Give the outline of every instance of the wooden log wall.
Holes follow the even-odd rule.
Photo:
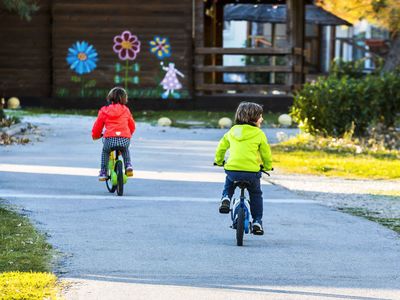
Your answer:
[[[185,78],[178,77],[185,90],[191,90],[192,79],[192,0],[171,0],[167,1],[151,0],[144,1],[138,0],[106,0],[100,1],[88,0],[84,1],[78,0],[58,0],[53,3],[53,19],[54,81],[56,89],[67,88],[71,94],[77,94],[80,85],[70,81],[74,71],[69,71],[65,60],[68,48],[76,41],[85,40],[95,47],[99,55],[98,67],[91,73],[84,76],[89,79],[96,78],[96,89],[110,89],[114,84],[115,64],[119,62],[124,65],[124,61],[119,60],[117,54],[113,52],[113,38],[126,30],[137,36],[141,43],[141,50],[134,62],[139,64],[140,70],[136,72],[131,72],[132,76],[138,76],[139,84],[129,84],[129,90],[160,90],[160,83],[166,71],[161,71],[160,61],[154,54],[150,53],[150,47],[149,43],[155,36],[168,37],[171,46],[172,56],[164,59],[165,63],[174,62],[177,69],[184,74]],[[53,94],[58,94],[59,90],[53,90]]]
[[[2,0],[0,3],[0,97],[21,96],[46,97],[50,96],[51,90],[51,24],[49,0],[44,1],[37,1],[40,6],[40,11],[35,14],[30,22],[23,20],[18,16],[5,11]]]
[[[82,76],[86,82],[95,79],[95,85],[86,89],[85,97],[104,97],[105,92],[115,85],[114,78],[117,74],[115,70],[115,63],[125,64],[113,50],[113,38],[127,29],[141,41],[141,50],[133,63],[139,64],[139,71],[131,72],[131,77],[138,76],[139,84],[129,83],[129,91],[143,91],[142,96],[157,95],[148,92],[154,90],[163,91],[160,82],[165,74],[161,69],[160,61],[155,54],[150,53],[150,42],[155,36],[168,37],[171,46],[172,56],[163,59],[164,63],[173,62],[175,67],[186,76],[178,78],[186,93],[190,96],[192,88],[192,0],[170,0],[166,1],[154,0],[105,0],[101,1],[87,0],[54,0],[52,1],[39,1],[40,9],[39,13],[33,16],[31,23],[20,21],[18,17],[5,12],[0,20],[0,37],[3,44],[0,50],[0,92],[9,96],[65,96],[73,97],[80,96],[81,84],[73,81],[72,77],[78,75],[69,66],[66,60],[68,50],[76,41],[85,41],[94,46],[99,56],[96,69]]]

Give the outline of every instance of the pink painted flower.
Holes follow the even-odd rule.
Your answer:
[[[137,37],[138,36],[132,35],[130,31],[125,31],[120,35],[118,35],[114,37],[114,42],[113,51],[118,54],[119,58],[122,60],[134,60],[139,52],[140,52],[140,46],[141,44]]]

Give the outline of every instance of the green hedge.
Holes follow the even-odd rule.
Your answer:
[[[358,136],[362,136],[366,134],[368,126],[380,123],[387,127],[391,127],[395,125],[396,115],[400,110],[400,72],[393,72],[378,75],[370,74],[361,78],[353,76],[333,74],[325,78],[321,77],[314,83],[307,83],[301,91],[295,96],[291,114],[296,122],[300,124],[305,131],[314,134],[321,134],[327,136],[339,137],[350,131],[354,130],[354,134]]]

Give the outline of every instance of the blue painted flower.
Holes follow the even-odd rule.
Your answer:
[[[95,48],[91,45],[84,41],[80,42],[78,41],[71,46],[68,50],[68,54],[66,59],[68,64],[70,65],[70,68],[80,75],[91,72],[97,67],[96,63],[98,60],[98,54]]]
[[[156,55],[158,59],[162,59],[166,57],[170,57],[171,55],[171,47],[168,38],[163,38],[159,36],[155,36],[153,40],[149,42],[151,47],[150,48],[151,53],[155,54]]]

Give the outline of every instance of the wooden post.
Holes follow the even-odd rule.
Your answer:
[[[293,49],[293,53],[289,60],[290,65],[293,66],[293,73],[288,76],[288,84],[293,86],[294,88],[298,88],[304,81],[304,56],[303,52],[304,48],[305,16],[305,0],[287,0],[287,35],[289,46]],[[296,56],[295,48],[301,49],[301,53]]]
[[[246,42],[246,46],[247,48],[251,48],[253,47],[252,40],[252,35],[253,23],[251,21],[247,21],[247,31]]]
[[[223,28],[224,22],[223,18],[224,14],[224,9],[223,3],[218,2],[216,8],[216,21],[217,19],[216,27],[216,45],[214,46],[222,48],[223,46]],[[216,58],[216,64],[222,66],[223,64],[223,55],[217,55]],[[216,82],[219,83],[223,82],[223,73],[217,73],[216,78]]]
[[[322,49],[323,30],[322,25],[318,25],[317,48],[317,72],[320,73],[322,72],[321,57],[322,51],[321,47]]]
[[[49,97],[55,97],[56,95],[56,85],[55,74],[55,70],[54,66],[56,65],[55,62],[54,51],[55,47],[54,38],[55,34],[54,13],[54,5],[53,1],[50,1],[49,4],[50,29],[49,32],[49,43],[50,51],[49,49],[50,54],[49,65],[49,86],[50,84],[49,93]]]
[[[195,29],[194,44],[195,48],[204,48],[204,4],[203,0],[195,0],[195,16],[194,14],[195,19],[194,23]],[[196,86],[202,86],[204,83],[204,73],[198,72],[197,73],[194,68],[195,73],[193,85],[195,93],[200,94],[201,92],[196,91]],[[200,54],[196,54],[196,51],[194,51],[194,60],[195,66],[204,66],[204,55]]]
[[[276,44],[276,25],[277,24],[273,23],[271,25],[271,44],[272,48],[275,48]],[[275,80],[276,74],[275,72],[271,72],[270,75],[270,84],[275,84]],[[276,64],[276,56],[271,56],[271,66],[275,66]]]
[[[329,71],[331,67],[331,65],[335,57],[335,53],[336,39],[336,27],[334,26],[330,26],[330,57],[329,61],[328,70]],[[343,44],[342,42],[341,44]]]

